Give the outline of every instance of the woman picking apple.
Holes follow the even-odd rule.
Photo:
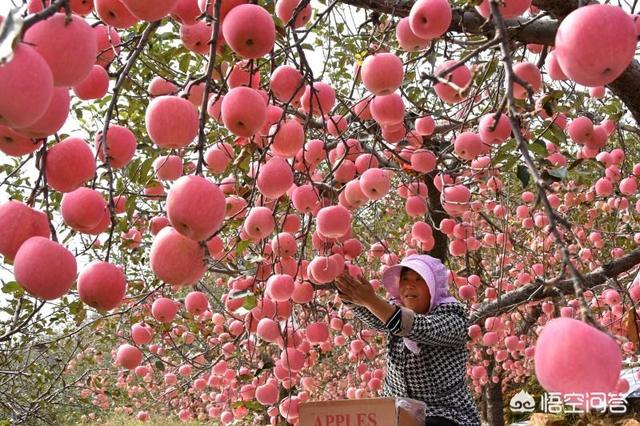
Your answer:
[[[364,277],[354,278],[346,271],[336,279],[335,285],[342,300],[366,326],[387,333],[387,367],[382,396],[412,398],[426,403],[426,425],[443,425],[480,426],[480,417],[466,381],[468,317],[463,305],[448,293],[447,270],[440,260],[427,255],[411,255],[403,259],[400,263],[385,270],[381,280],[390,297],[390,302],[378,296],[369,282]]]

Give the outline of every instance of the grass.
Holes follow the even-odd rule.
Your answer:
[[[202,425],[202,423],[193,421],[191,422],[184,423],[175,418],[161,418],[157,417],[152,414],[149,422],[143,422],[137,421],[134,417],[121,414],[114,414],[107,419],[98,423],[103,426],[175,426],[176,424],[190,426]]]

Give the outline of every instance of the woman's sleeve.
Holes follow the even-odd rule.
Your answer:
[[[363,324],[369,328],[374,329],[383,332],[389,332],[384,323],[372,313],[365,307],[361,306],[345,301],[342,303],[349,308],[353,312],[354,316],[360,320]]]
[[[389,331],[393,334],[411,339],[418,342],[431,345],[446,346],[457,346],[464,345],[467,340],[468,326],[466,318],[456,313],[450,312],[440,312],[428,315],[418,314],[407,308],[400,308],[400,321]]]

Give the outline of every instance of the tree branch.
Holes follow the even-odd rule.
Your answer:
[[[575,295],[573,279],[566,279],[556,282],[550,281],[542,282],[539,280],[523,286],[502,296],[500,303],[495,302],[483,303],[477,310],[470,314],[470,324],[479,323],[489,316],[497,316],[506,312],[514,306],[527,302],[541,300],[549,295],[544,291],[539,291],[547,287],[555,287],[558,291],[564,295]],[[584,275],[584,285],[586,289],[591,289],[606,282],[609,279],[614,278],[630,270],[640,263],[640,248],[632,251],[628,254],[614,261],[605,264],[590,274]]]
[[[511,39],[524,43],[531,43],[554,46],[555,37],[559,24],[558,19],[544,18],[532,20],[531,18],[519,18],[517,19],[505,20],[507,31]],[[640,63],[634,59],[624,73],[607,87],[618,97],[630,111],[637,123],[640,123]],[[494,25],[486,20],[475,11],[468,10],[454,9],[452,21],[448,31],[470,34],[484,35],[490,38],[494,36],[496,30]],[[384,0],[341,0],[341,3],[389,14],[393,12],[394,16],[405,17],[409,15],[413,0],[402,0],[395,2]],[[563,18],[579,6],[580,0],[534,0],[533,4],[553,17]],[[586,4],[598,3],[592,0],[582,2]]]

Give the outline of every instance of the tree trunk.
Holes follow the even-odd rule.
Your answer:
[[[489,380],[484,389],[484,399],[486,403],[486,420],[490,426],[504,426],[503,401],[502,388],[501,381],[495,383],[491,380]]]

